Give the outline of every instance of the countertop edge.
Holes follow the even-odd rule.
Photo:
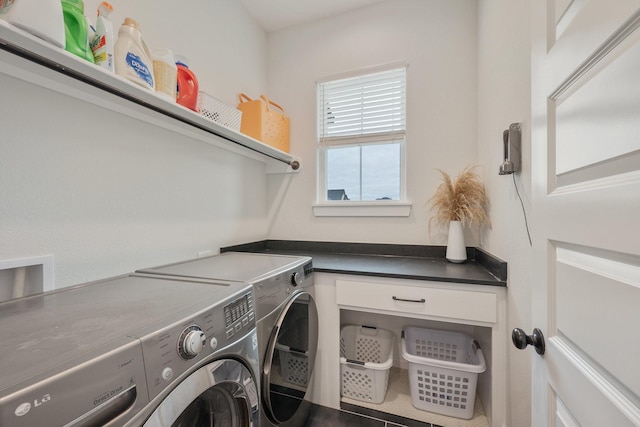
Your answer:
[[[506,282],[485,280],[467,279],[456,277],[448,277],[436,276],[420,275],[400,274],[377,272],[366,272],[359,270],[331,269],[332,268],[314,268],[315,272],[325,273],[340,274],[390,278],[416,280],[431,281],[466,284],[506,287]]]
[[[391,256],[403,258],[420,258],[447,263],[445,257],[446,247],[442,246],[379,244],[342,242],[293,241],[289,240],[263,240],[219,248],[221,252],[233,252],[280,253],[285,254],[293,252],[298,254],[302,253],[330,255],[334,257],[342,255],[375,256]],[[467,247],[467,265],[472,262],[496,279],[473,279],[451,275],[431,275],[399,274],[395,272],[372,272],[342,267],[338,268],[331,266],[314,267],[315,271],[320,272],[418,280],[449,282],[507,287],[507,263],[495,256],[480,248]]]

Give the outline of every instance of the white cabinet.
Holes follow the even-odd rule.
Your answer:
[[[400,353],[400,330],[408,325],[465,332],[479,341],[487,362],[487,370],[479,375],[477,392],[491,427],[505,427],[506,417],[506,356],[507,352],[506,311],[506,287],[450,283],[324,273],[315,273],[315,292],[320,318],[320,330],[317,361],[312,390],[313,403],[340,409],[340,383],[339,338],[341,325],[353,323],[375,326],[391,330],[396,334],[396,349],[394,359],[394,371],[404,373],[407,366]],[[461,421],[452,419],[451,425],[467,425]]]
[[[358,310],[376,311],[382,313],[391,313],[406,317],[421,316],[451,320],[486,322],[495,323],[497,319],[497,296],[496,292],[479,291],[468,289],[449,289],[452,285],[446,284],[442,287],[436,287],[439,283],[433,282],[428,285],[423,282],[408,284],[376,283],[377,282],[365,281],[336,280],[336,301],[343,309],[348,307]]]

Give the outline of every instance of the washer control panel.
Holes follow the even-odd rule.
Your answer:
[[[141,338],[145,357],[145,367],[150,398],[154,397],[176,380],[184,373],[219,349],[227,346],[241,339],[255,328],[255,317],[251,284],[242,291],[206,309],[197,312],[147,336]]]
[[[247,294],[224,307],[225,321],[225,326],[229,327],[231,325],[253,310],[253,302],[251,294]]]
[[[230,340],[236,335],[243,334],[245,329],[255,324],[255,317],[253,299],[252,293],[248,293],[224,307],[225,323],[225,337]]]

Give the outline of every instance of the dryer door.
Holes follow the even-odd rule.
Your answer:
[[[196,371],[179,384],[162,402],[142,427],[211,427],[218,426],[241,427],[257,427],[259,422],[258,399],[256,383],[248,368],[237,360],[223,359],[204,366]]]
[[[293,295],[285,305],[271,333],[267,347],[263,366],[262,387],[264,408],[267,415],[276,425],[284,423],[294,417],[302,404],[310,382],[315,361],[318,337],[318,318],[316,305],[312,297],[309,293],[303,291]]]

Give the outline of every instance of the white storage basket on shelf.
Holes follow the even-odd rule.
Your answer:
[[[405,327],[402,333],[402,356],[409,364],[409,379],[412,402],[416,408],[423,410],[459,418],[468,419],[473,417],[477,379],[478,374],[487,370],[483,353],[478,343],[467,335],[462,333],[413,327]]]
[[[239,132],[241,124],[242,112],[236,108],[228,105],[201,90],[198,94],[197,109],[200,115],[216,123],[227,127]]]
[[[340,345],[341,381],[341,395],[352,399],[381,404],[384,400],[387,389],[389,370],[393,364],[393,349],[394,337],[391,331],[373,327],[353,325],[347,325],[341,328]]]

